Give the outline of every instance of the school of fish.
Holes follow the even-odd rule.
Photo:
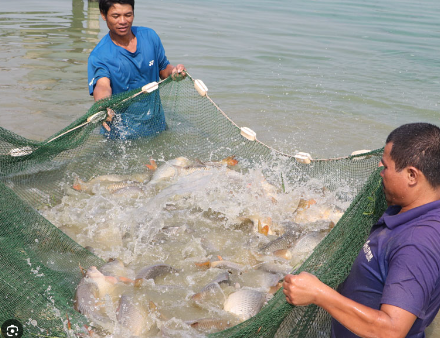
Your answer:
[[[237,168],[238,160],[232,156],[217,162],[205,162],[178,157],[158,165],[152,159],[142,173],[118,175],[110,173],[85,180],[76,175],[60,205],[42,210],[43,215],[76,241],[108,262],[99,268],[93,266],[77,268],[84,274],[75,292],[74,307],[91,321],[86,334],[95,337],[203,337],[208,333],[223,330],[255,315],[280,287],[283,277],[301,264],[343,215],[343,206],[331,205],[332,196],[326,196],[320,188],[292,189],[286,192],[269,183],[259,169],[242,172]]]

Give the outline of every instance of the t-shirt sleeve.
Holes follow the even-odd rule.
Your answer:
[[[389,269],[384,288],[381,303],[396,306],[410,312],[418,317],[423,319],[436,285],[439,274],[440,254],[438,244],[434,243],[435,239],[439,239],[438,233],[430,232],[425,232],[421,234],[412,234],[413,238],[417,238],[417,240],[405,241],[399,245],[399,249],[390,256]]]
[[[92,95],[97,82],[100,78],[106,77],[110,79],[110,73],[107,66],[95,55],[91,54],[88,59],[88,80],[89,94]]]
[[[160,37],[155,33],[156,37],[156,48],[157,58],[158,62],[159,70],[160,71],[164,70],[167,66],[170,63],[165,54],[165,50],[162,44]]]

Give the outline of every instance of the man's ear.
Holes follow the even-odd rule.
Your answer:
[[[104,21],[106,21],[106,15],[102,12],[100,12],[101,16]]]
[[[407,172],[407,176],[409,184],[410,185],[412,186],[416,184],[420,180],[422,172],[421,174],[420,170],[414,167],[411,166],[406,168]]]

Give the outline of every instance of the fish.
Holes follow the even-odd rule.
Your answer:
[[[290,263],[295,266],[303,262],[312,252],[315,248],[322,240],[326,235],[329,231],[311,231],[300,237],[293,248],[292,247],[293,257]]]
[[[74,190],[85,192],[90,194],[94,194],[100,187],[106,187],[109,192],[112,192],[123,187],[131,185],[137,185],[148,182],[152,175],[152,171],[148,170],[148,171],[129,174],[113,174],[101,175],[93,178],[88,181],[83,181],[77,176],[74,177],[74,182],[72,186]]]
[[[116,259],[112,258],[107,262],[107,263],[102,266],[101,266],[100,270],[104,275],[108,276],[112,276],[118,278],[119,280],[129,284],[135,282],[131,279],[134,279],[134,272],[132,269],[128,268],[124,265],[123,261],[117,258]]]
[[[214,290],[220,286],[220,284],[230,284],[230,280],[229,277],[230,275],[228,271],[227,271],[220,274],[213,280],[202,288],[199,292],[195,293],[191,298],[193,300],[200,300],[206,297],[207,294],[212,290]]]
[[[182,168],[190,166],[193,163],[188,158],[184,157],[178,157],[166,162],[158,168],[156,164],[153,168],[149,168],[154,170],[151,180],[147,183],[150,185],[156,184],[162,181],[167,181],[173,178],[177,173],[178,168]]]
[[[239,162],[232,156],[224,159],[218,162],[202,162],[199,160],[190,160],[185,157],[178,157],[166,162],[161,166],[155,170],[151,179],[148,183],[150,185],[155,185],[161,182],[165,182],[169,181],[174,178],[180,176],[185,176],[190,174],[196,171],[205,170],[209,170],[213,168],[217,168],[236,165]]]
[[[250,215],[246,216],[242,216],[237,219],[241,222],[239,225],[241,227],[245,226],[250,226],[250,228],[253,232],[258,233],[264,234],[265,236],[269,235],[273,235],[275,234],[272,230],[272,218],[270,217],[263,217],[259,215]]]
[[[243,287],[254,288],[264,292],[269,292],[273,287],[277,286],[279,282],[284,276],[284,274],[267,272],[261,269],[252,269],[242,274],[239,278],[240,285]]]
[[[237,263],[225,260],[217,260],[219,261],[214,261],[210,262],[210,267],[215,268],[233,270],[239,272],[243,271],[245,268],[246,267],[242,265]]]
[[[296,214],[293,220],[294,222],[303,224],[306,223],[311,223],[319,221],[327,221],[336,224],[345,212],[338,207],[325,205],[326,204],[319,204],[313,199],[309,200],[301,200],[296,212]]]
[[[76,288],[74,300],[74,309],[92,320],[96,320],[103,323],[110,321],[106,316],[104,309],[105,302],[105,298],[107,295],[112,296],[118,282],[118,279],[112,276],[106,276],[99,271],[95,266],[90,266]]]
[[[135,286],[139,286],[142,285],[143,280],[154,279],[165,274],[172,273],[176,273],[179,271],[178,270],[169,265],[161,263],[157,264],[145,267],[138,271],[135,278]]]
[[[212,331],[221,331],[226,329],[232,326],[233,322],[230,320],[223,319],[209,318],[202,318],[196,320],[186,321],[187,324],[196,329],[203,332]]]
[[[262,254],[266,254],[270,253],[271,254],[279,250],[283,250],[292,248],[295,244],[300,234],[295,231],[287,231],[287,232],[266,244],[262,246],[258,249],[258,252]]]
[[[137,301],[132,296],[126,295],[121,295],[118,306],[116,312],[116,318],[119,323],[130,331],[131,335],[137,337],[150,330],[153,324],[153,320],[149,320],[149,313],[145,307]]]
[[[205,165],[210,166],[215,166],[219,167],[224,166],[234,166],[238,164],[238,160],[235,159],[235,156],[229,156],[222,160],[217,162],[213,161],[215,162],[210,161],[208,162],[204,162]]]
[[[289,273],[293,270],[292,266],[288,264],[273,261],[269,262],[265,262],[258,264],[255,268],[271,273],[285,275]]]
[[[239,318],[240,320],[244,321],[256,315],[267,301],[266,294],[262,292],[251,289],[241,289],[231,294],[230,294],[224,303],[224,310],[233,314]]]

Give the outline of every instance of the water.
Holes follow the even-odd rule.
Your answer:
[[[172,64],[183,63],[193,77],[202,79],[209,89],[209,96],[240,126],[249,127],[257,132],[257,139],[287,153],[308,152],[316,159],[347,155],[357,149],[375,149],[383,146],[384,139],[392,129],[404,123],[421,121],[439,124],[440,25],[437,19],[440,13],[440,3],[435,0],[371,2],[341,1],[233,1],[227,0],[222,2],[189,0],[184,2],[173,1],[137,2],[135,12],[135,24],[153,27],[160,36]],[[105,23],[100,19],[97,4],[81,0],[64,1],[46,0],[39,2],[24,0],[17,2],[4,2],[0,14],[0,126],[29,138],[43,140],[85,113],[94,102],[87,92],[87,56],[107,30]]]
[[[279,286],[279,280],[302,262],[342,215],[342,210],[348,203],[340,202],[335,206],[336,198],[332,193],[322,195],[322,186],[311,184],[304,188],[286,186],[286,194],[266,181],[258,168],[245,173],[223,166],[191,167],[192,161],[184,160],[189,169],[174,167],[183,160],[175,160],[158,166],[154,174],[147,170],[141,175],[143,184],[132,182],[140,176],[131,175],[128,181],[115,182],[116,176],[98,176],[87,182],[78,181],[73,191],[70,178],[66,178],[64,196],[59,204],[53,207],[42,207],[40,211],[49,220],[81,245],[87,247],[102,259],[117,258],[126,265],[110,272],[134,280],[141,269],[163,264],[173,267],[173,271],[166,271],[151,279],[141,281],[140,285],[118,283],[115,290],[110,290],[111,300],[105,303],[105,311],[91,310],[87,317],[92,321],[98,313],[108,319],[108,323],[101,319],[100,324],[116,337],[127,335],[121,326],[122,320],[117,320],[118,306],[124,297],[133,297],[138,304],[126,321],[133,321],[131,335],[142,337],[203,337],[206,331],[219,331],[219,328],[195,330],[189,323],[205,318],[226,322],[231,326],[257,313],[263,304]],[[257,304],[233,299],[235,292],[251,292]],[[45,253],[51,269],[62,270],[64,264],[50,253]],[[226,273],[227,282],[211,287],[211,291],[202,291],[213,280]],[[153,302],[162,316],[148,309],[149,302]],[[290,242],[277,236],[290,233]],[[284,254],[274,254],[279,249],[289,249]],[[316,203],[306,207],[305,200]],[[106,275],[110,274],[106,268],[100,268]],[[243,306],[243,312],[238,314],[238,306]],[[145,321],[137,319],[145,313]],[[77,299],[85,298],[81,292]]]
[[[172,64],[183,63],[194,78],[202,79],[209,88],[209,96],[240,126],[249,127],[256,131],[258,139],[284,152],[306,151],[317,159],[347,155],[357,149],[375,149],[383,146],[384,139],[393,128],[408,122],[423,121],[439,124],[440,25],[438,21],[440,3],[435,0],[370,2],[340,1],[224,1],[189,1],[136,2],[135,24],[153,27],[160,36]],[[0,23],[0,126],[32,139],[43,140],[84,114],[94,102],[88,94],[86,65],[89,53],[107,31],[105,23],[100,19],[96,4],[81,0],[64,1],[46,0],[41,1],[22,0],[1,4]],[[191,192],[191,199],[172,200],[177,192],[168,190],[160,196],[160,205],[171,208],[160,209],[153,219],[141,219],[141,214],[133,210],[146,209],[150,199],[136,200],[125,198],[109,203],[112,199],[104,195],[68,194],[60,205],[44,212],[45,216],[84,246],[94,244],[102,258],[117,256],[135,268],[159,260],[180,265],[197,262],[206,250],[202,244],[202,235],[214,235],[214,229],[226,231],[215,234],[223,239],[213,244],[233,248],[225,251],[234,259],[247,259],[246,254],[231,255],[239,245],[233,241],[227,242],[237,230],[230,224],[224,229],[210,226],[226,223],[219,215],[226,215],[229,219],[263,210],[268,201],[252,201],[244,183],[240,195],[228,205],[228,187],[221,187],[222,180],[214,180],[210,189],[219,193],[213,197],[208,190],[200,189]],[[156,229],[151,235],[159,234],[159,229],[173,229],[176,225],[180,226],[177,238],[148,252],[151,239],[147,230]],[[186,289],[176,296],[186,299],[212,277],[188,269],[193,279],[185,275]],[[269,215],[276,224],[287,215],[282,199]],[[165,311],[175,310],[170,299],[158,299]],[[183,324],[179,322],[167,328],[178,333]],[[194,234],[203,225],[205,230]],[[189,188],[198,187],[191,182]],[[212,214],[202,213],[211,209]],[[97,236],[104,240],[95,241]]]

